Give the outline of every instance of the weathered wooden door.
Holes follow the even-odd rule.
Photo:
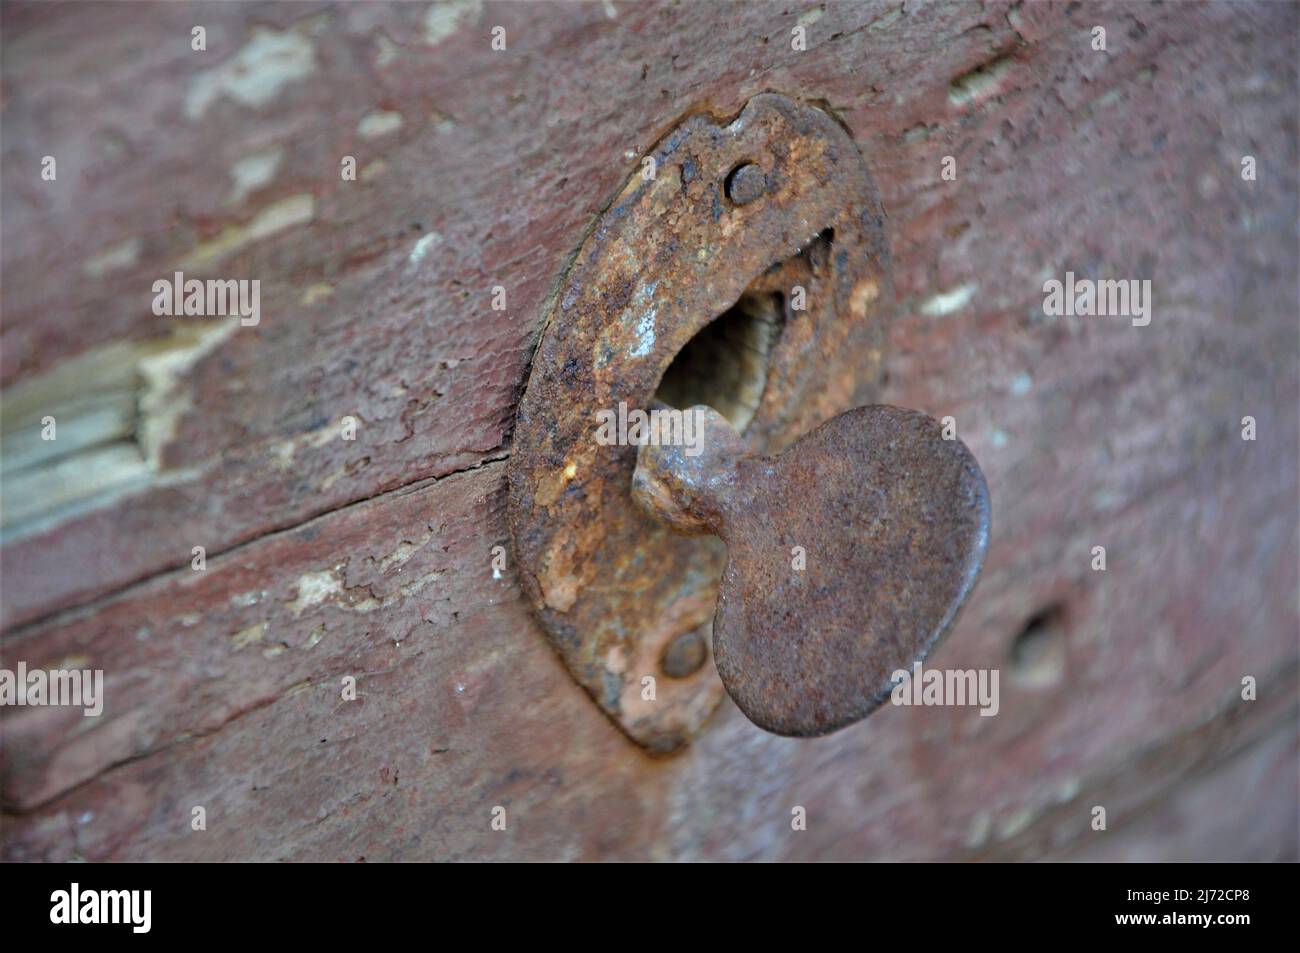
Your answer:
[[[32,703],[0,708],[5,859],[938,859],[942,858],[1295,859],[1297,847],[1297,475],[1300,344],[1297,334],[1297,7],[1282,3],[514,3],[465,1],[433,4],[5,4],[3,8],[3,426],[2,669],[103,671],[102,713]],[[819,105],[852,132],[887,209],[895,279],[882,400],[951,419],[987,474],[994,524],[982,579],[934,664],[1002,673],[999,708],[886,706],[858,725],[813,741],[764,734],[725,701],[688,747],[651,756],[606,717],[551,650],[520,589],[504,508],[515,415],[550,298],[593,221],[665,132],[692,111],[729,116],[767,89]],[[1045,284],[1071,279],[1149,282],[1147,321],[1045,308]],[[184,314],[188,279],[235,281],[223,316]]]

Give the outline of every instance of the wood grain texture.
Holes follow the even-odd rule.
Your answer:
[[[1297,12],[1291,4],[612,4],[451,5],[4,5],[2,386],[6,400],[76,359],[101,362],[174,336],[179,322],[152,315],[150,283],[173,273],[262,280],[262,324],[234,329],[169,376],[142,381],[149,478],[7,539],[0,553],[3,665],[103,667],[108,701],[98,720],[56,709],[0,709],[3,856],[8,859],[559,859],[1296,857],[1298,478]],[[727,704],[687,753],[655,760],[625,740],[553,658],[508,573],[492,578],[490,547],[506,542],[503,460],[544,303],[591,220],[659,134],[691,107],[729,112],[764,88],[826,101],[854,133],[889,209],[898,295],[885,400],[955,419],[989,480],[994,526],[983,578],[936,665],[1002,669],[1001,713],[891,707],[832,737],[801,742],[764,735]],[[1043,316],[1042,281],[1065,273],[1153,280],[1153,321]],[[279,64],[263,101],[230,77],[248,46]],[[1036,640],[1015,641],[1027,620],[1049,609]],[[352,183],[338,178],[343,154],[368,171]],[[1090,808],[1109,805],[1110,831],[1092,832]],[[360,419],[355,442],[334,436],[343,415]],[[1240,702],[1242,676],[1259,678],[1259,702]],[[194,23],[208,27],[208,53],[189,50]],[[44,154],[58,156],[58,183],[39,180]],[[1108,52],[1090,49],[1092,25],[1108,26]],[[1091,546],[1107,546],[1107,572],[1089,570]],[[490,51],[493,24],[507,26],[508,52]],[[192,545],[207,546],[208,570],[189,571]],[[793,805],[808,808],[808,831],[789,830]],[[207,807],[208,831],[190,831],[192,806]],[[339,699],[343,676],[358,677],[359,700]],[[790,50],[790,28],[803,22],[809,49]],[[1240,179],[1243,154],[1257,157],[1258,181]],[[489,829],[492,806],[507,807],[508,830]],[[508,311],[490,310],[495,284],[508,288]],[[1240,440],[1242,416],[1257,418],[1259,439]],[[957,159],[957,181],[939,179],[944,155]]]

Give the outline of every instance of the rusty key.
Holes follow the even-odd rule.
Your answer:
[[[713,627],[713,653],[721,679],[733,700],[758,726],[782,735],[807,736],[826,734],[865,717],[890,695],[893,673],[925,658],[946,634],[978,577],[987,545],[991,510],[984,476],[970,451],[957,439],[943,439],[940,423],[918,411],[880,405],[855,408],[826,422],[776,457],[752,456],[727,420],[709,407],[691,408],[703,426],[694,446],[640,446],[633,478],[633,496],[641,507],[680,534],[717,534],[729,547]]]

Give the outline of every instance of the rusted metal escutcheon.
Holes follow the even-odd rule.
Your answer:
[[[594,225],[552,300],[516,420],[509,470],[508,512],[520,581],[546,634],[577,680],[626,733],[651,750],[668,751],[688,742],[724,695],[709,654],[710,631],[727,550],[717,538],[676,535],[637,507],[630,496],[637,446],[599,443],[597,413],[649,408],[656,395],[680,408],[696,402],[731,407],[746,447],[755,452],[778,452],[822,422],[877,395],[885,328],[882,305],[893,298],[884,214],[863,160],[844,127],[820,108],[776,94],[753,97],[734,119],[690,114],[655,146]],[[719,335],[721,348],[732,347],[737,393],[717,393],[717,401],[690,399],[697,383],[726,392],[732,379],[712,357],[679,361],[669,381],[664,373],[701,330],[737,307],[751,316],[740,344]]]
[[[641,446],[634,478],[634,497],[641,506],[680,533],[718,535],[729,552],[713,629],[713,654],[724,685],[739,707],[759,726],[782,735],[822,735],[865,717],[891,694],[891,674],[925,658],[945,635],[976,580],[987,545],[991,509],[985,480],[972,454],[958,439],[943,440],[940,423],[921,413],[886,405],[855,408],[828,421],[777,457],[753,456],[725,419],[707,407],[698,408],[705,430],[694,446]]]

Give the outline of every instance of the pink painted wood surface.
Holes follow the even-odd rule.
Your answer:
[[[1,384],[8,392],[76,356],[169,333],[175,324],[150,313],[151,286],[217,236],[310,195],[311,219],[247,241],[188,272],[262,280],[262,325],[237,330],[180,376],[174,398],[183,410],[149,485],[0,548],[3,662],[105,668],[109,703],[98,720],[55,709],[0,709],[3,856],[9,859],[973,858],[1040,857],[1296,858],[1297,611],[1297,13],[1292,5],[999,4],[637,5],[483,3],[429,15],[426,5],[5,5]],[[830,738],[799,742],[762,734],[727,704],[684,755],[650,759],[607,722],[549,651],[508,572],[493,580],[490,547],[508,542],[501,501],[513,416],[545,301],[588,224],[658,134],[694,105],[726,112],[769,87],[828,102],[856,135],[890,213],[898,291],[886,400],[955,419],[989,479],[995,526],[983,579],[936,665],[1002,668],[1001,713],[891,707]],[[1153,322],[1043,316],[1041,281],[1065,274],[1152,279]],[[268,34],[303,73],[260,104],[223,93],[199,108],[209,76]],[[271,178],[235,200],[235,164],[278,151]],[[1055,606],[1036,660],[1011,657],[1026,620]],[[134,260],[92,277],[86,262],[135,240]],[[372,113],[400,113],[398,130],[366,139],[361,122]],[[43,154],[59,156],[58,189],[38,179]],[[343,154],[371,171],[354,183],[338,178]],[[355,442],[331,436],[347,414],[361,420]],[[1109,805],[1109,831],[1091,831],[1091,806]],[[208,53],[189,50],[193,24],[207,24]],[[1108,53],[1090,49],[1092,25],[1108,26]],[[803,17],[809,49],[790,50],[790,31]],[[1259,679],[1259,701],[1240,701],[1242,676]],[[1107,546],[1107,572],[1089,570],[1092,546]],[[494,24],[507,26],[508,52],[489,49]],[[808,831],[789,830],[793,805],[808,808]],[[194,544],[207,546],[208,570],[188,569]],[[190,831],[192,806],[207,807],[208,831]],[[1257,157],[1258,181],[1240,180],[1243,154]],[[494,284],[508,288],[508,311],[490,310]],[[359,700],[339,699],[343,676],[358,678]],[[1258,419],[1258,440],[1239,439],[1246,414]],[[507,807],[508,830],[490,830],[495,805]],[[943,156],[956,158],[957,181],[939,179]]]

